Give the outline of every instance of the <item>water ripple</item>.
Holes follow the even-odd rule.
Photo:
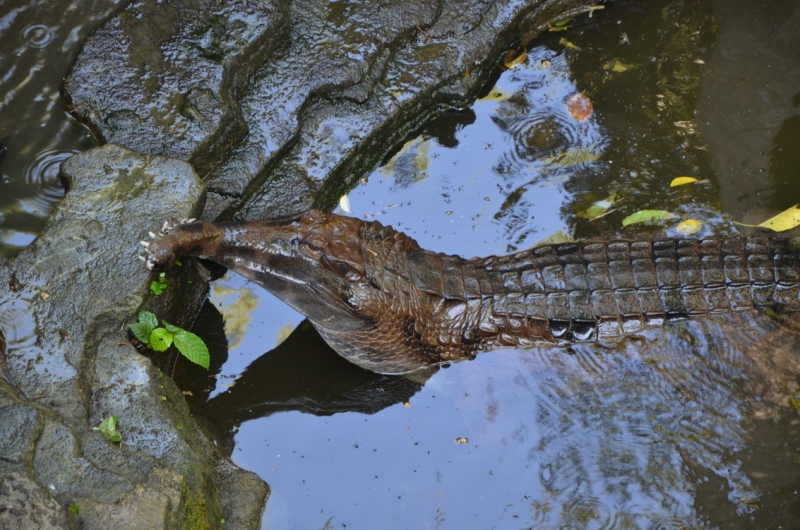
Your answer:
[[[19,201],[22,210],[33,215],[45,217],[49,214],[53,207],[65,194],[65,189],[60,177],[60,164],[79,151],[58,149],[51,146],[39,152],[34,159],[25,169],[24,178],[31,195]]]
[[[54,40],[55,36],[55,29],[42,24],[32,24],[24,28],[22,32],[22,37],[23,41],[28,47],[41,49],[44,48]]]

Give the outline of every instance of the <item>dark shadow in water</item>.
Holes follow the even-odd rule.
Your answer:
[[[192,330],[205,340],[211,352],[212,362],[209,372],[180,359],[185,365],[176,371],[176,380],[181,388],[191,390],[192,396],[187,396],[194,413],[204,419],[223,452],[229,455],[233,448],[233,437],[237,428],[245,421],[270,415],[277,412],[298,411],[324,416],[345,412],[373,414],[396,403],[408,401],[423,385],[405,377],[380,375],[365,370],[345,360],[327,345],[308,321],[303,321],[288,338],[277,347],[254,360],[227,391],[205,401],[212,379],[226,360],[228,355],[221,315],[210,302],[206,302]]]
[[[795,114],[784,121],[780,129],[773,139],[773,146],[770,152],[769,172],[774,188],[774,192],[772,196],[772,206],[776,211],[781,211],[798,203],[797,186],[797,181],[800,174],[800,115]]]

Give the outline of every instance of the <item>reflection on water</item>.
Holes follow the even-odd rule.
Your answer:
[[[774,470],[766,481],[759,462],[745,463],[739,455],[747,449],[760,417],[774,424],[797,413],[788,403],[797,393],[798,362],[792,353],[797,339],[766,317],[748,314],[678,323],[610,348],[588,344],[566,349],[499,350],[437,372],[423,386],[403,378],[375,375],[350,365],[326,348],[307,323],[278,348],[254,362],[232,388],[202,405],[202,414],[222,431],[220,441],[236,462],[266,478],[274,489],[265,518],[265,528],[314,528],[333,523],[372,528],[376,521],[394,521],[401,528],[447,527],[622,528],[680,528],[705,526],[732,516],[743,522],[760,507],[767,521],[791,521],[768,510],[776,505],[766,494],[775,480],[797,486],[796,465],[800,442],[789,440],[782,470]],[[725,503],[704,508],[697,494],[705,488]],[[761,441],[761,445],[784,446],[787,439]]]
[[[31,242],[41,229],[48,214],[65,191],[58,179],[58,164],[73,154],[96,145],[88,131],[74,122],[64,110],[60,94],[61,83],[85,36],[123,4],[123,0],[110,0],[35,2],[12,0],[3,3],[0,12],[0,136],[0,142],[7,150],[0,164],[0,256],[14,254]]]
[[[190,367],[177,377],[195,395],[194,407],[235,462],[260,474],[273,488],[264,519],[264,528],[378,527],[419,528],[600,528],[793,527],[800,518],[800,398],[796,324],[753,313],[672,323],[615,345],[582,344],[567,348],[496,351],[413,380],[372,374],[346,363],[324,344],[309,324],[243,281],[230,279],[227,292],[247,292],[259,297],[258,308],[240,337],[229,330],[229,342],[238,341],[214,379]],[[404,229],[427,248],[469,256],[499,253],[529,246],[559,230],[582,238],[620,230],[621,218],[641,208],[667,209],[680,216],[662,229],[670,236],[679,222],[689,217],[704,221],[702,236],[737,232],[729,217],[719,211],[717,183],[692,114],[701,70],[714,35],[714,23],[702,1],[660,1],[645,5],[619,2],[592,18],[580,17],[570,31],[539,39],[522,64],[504,73],[490,92],[469,110],[451,112],[420,130],[348,197],[350,213]],[[194,329],[220,348],[216,363],[226,359],[221,317],[208,306],[208,317]],[[577,92],[593,100],[594,113],[582,122],[570,116],[564,102]],[[592,203],[615,194],[615,211],[593,222],[578,215]],[[709,180],[710,185],[670,190],[668,183],[681,174]],[[298,326],[288,339],[273,348],[287,326]],[[270,326],[272,312],[291,316]]]

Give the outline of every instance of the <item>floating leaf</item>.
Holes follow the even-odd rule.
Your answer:
[[[586,210],[577,214],[578,218],[584,218],[592,220],[606,214],[608,210],[614,203],[616,193],[613,193],[604,200],[596,201]]]
[[[677,232],[684,235],[690,235],[698,232],[702,228],[703,224],[701,221],[693,219],[689,219],[680,223],[676,228]]]
[[[554,26],[559,27],[563,27],[567,25],[571,20],[572,22],[572,18],[567,18],[569,19],[566,19],[555,22]]]
[[[510,98],[512,94],[509,94],[494,86],[487,95],[477,100],[478,102],[493,101],[497,101],[499,102],[504,101]]]
[[[800,223],[800,205],[796,205],[781,213],[757,225],[751,225],[740,223],[735,223],[742,226],[766,228],[778,232],[782,232],[797,227]]]
[[[525,62],[527,55],[525,51],[518,53],[514,50],[509,51],[504,58],[504,66],[509,69],[516,67]]]
[[[674,187],[689,184],[698,182],[698,179],[690,176],[681,176],[672,180],[669,187]]]
[[[582,48],[576,45],[565,38],[562,37],[559,41],[559,44],[570,50],[580,51],[583,49]]]
[[[350,206],[350,202],[347,194],[345,194],[340,197],[339,201],[339,205],[344,212],[349,213],[351,212]]]
[[[630,215],[623,219],[622,223],[623,227],[632,224],[656,220],[673,219],[678,216],[668,211],[660,210],[642,210]]]
[[[591,99],[583,93],[576,93],[567,98],[566,103],[567,108],[571,116],[578,121],[584,121],[593,113],[593,105]]]
[[[540,241],[535,244],[534,247],[535,248],[542,246],[563,243],[570,242],[574,242],[574,240],[564,233],[563,230],[559,229],[553,234],[547,238]]]

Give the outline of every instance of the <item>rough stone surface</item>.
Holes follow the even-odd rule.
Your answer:
[[[258,478],[231,465],[230,473],[253,488],[251,498],[238,504],[216,483],[221,458],[191,418],[183,398],[173,382],[128,343],[125,324],[134,320],[135,312],[146,300],[151,275],[137,258],[139,240],[158,225],[153,219],[197,215],[203,201],[204,187],[188,164],[172,159],[138,154],[112,144],[73,157],[61,167],[71,189],[49,220],[45,229],[31,246],[0,270],[0,284],[9,287],[0,292],[0,327],[6,339],[8,368],[17,388],[0,379],[0,495],[0,506],[15,506],[0,512],[0,517],[14,517],[0,526],[34,528],[67,524],[67,506],[79,506],[78,515],[70,515],[84,528],[171,528],[187,526],[189,520],[202,527],[217,527],[226,516],[223,505],[255,518],[261,513],[268,490]],[[93,428],[108,416],[118,415],[123,444],[112,444]],[[26,492],[29,504],[19,505],[20,492]]]
[[[180,3],[155,1],[135,2],[101,28],[86,43],[65,85],[72,103],[106,142],[123,144],[142,153],[164,155],[190,161],[199,169],[216,158],[232,143],[242,138],[247,133],[237,102],[254,70],[278,46],[282,45],[286,35],[286,8],[277,1],[251,0],[188,0]]]
[[[245,2],[254,18],[244,20],[241,39],[231,37],[231,15],[238,8],[222,9],[220,30],[209,29],[214,3],[204,2],[198,10],[168,8],[153,0],[133,4],[90,37],[65,85],[75,112],[108,139],[149,153],[176,156],[194,163],[210,190],[204,218],[231,217],[253,218],[286,214],[314,206],[331,207],[342,191],[371,168],[410,131],[442,109],[470,104],[496,65],[502,51],[524,34],[593,3],[582,0],[453,0],[434,2],[412,1],[383,3],[288,0],[258,9]],[[222,34],[224,66],[207,59],[215,31]],[[247,86],[210,82],[223,76],[242,80],[254,73]],[[157,36],[144,41],[136,37],[155,28]],[[253,47],[263,53],[248,53]]]
[[[0,474],[0,528],[7,530],[28,530],[32,529],[45,530],[65,529],[69,528],[66,512],[41,486],[23,474],[16,472]]]

